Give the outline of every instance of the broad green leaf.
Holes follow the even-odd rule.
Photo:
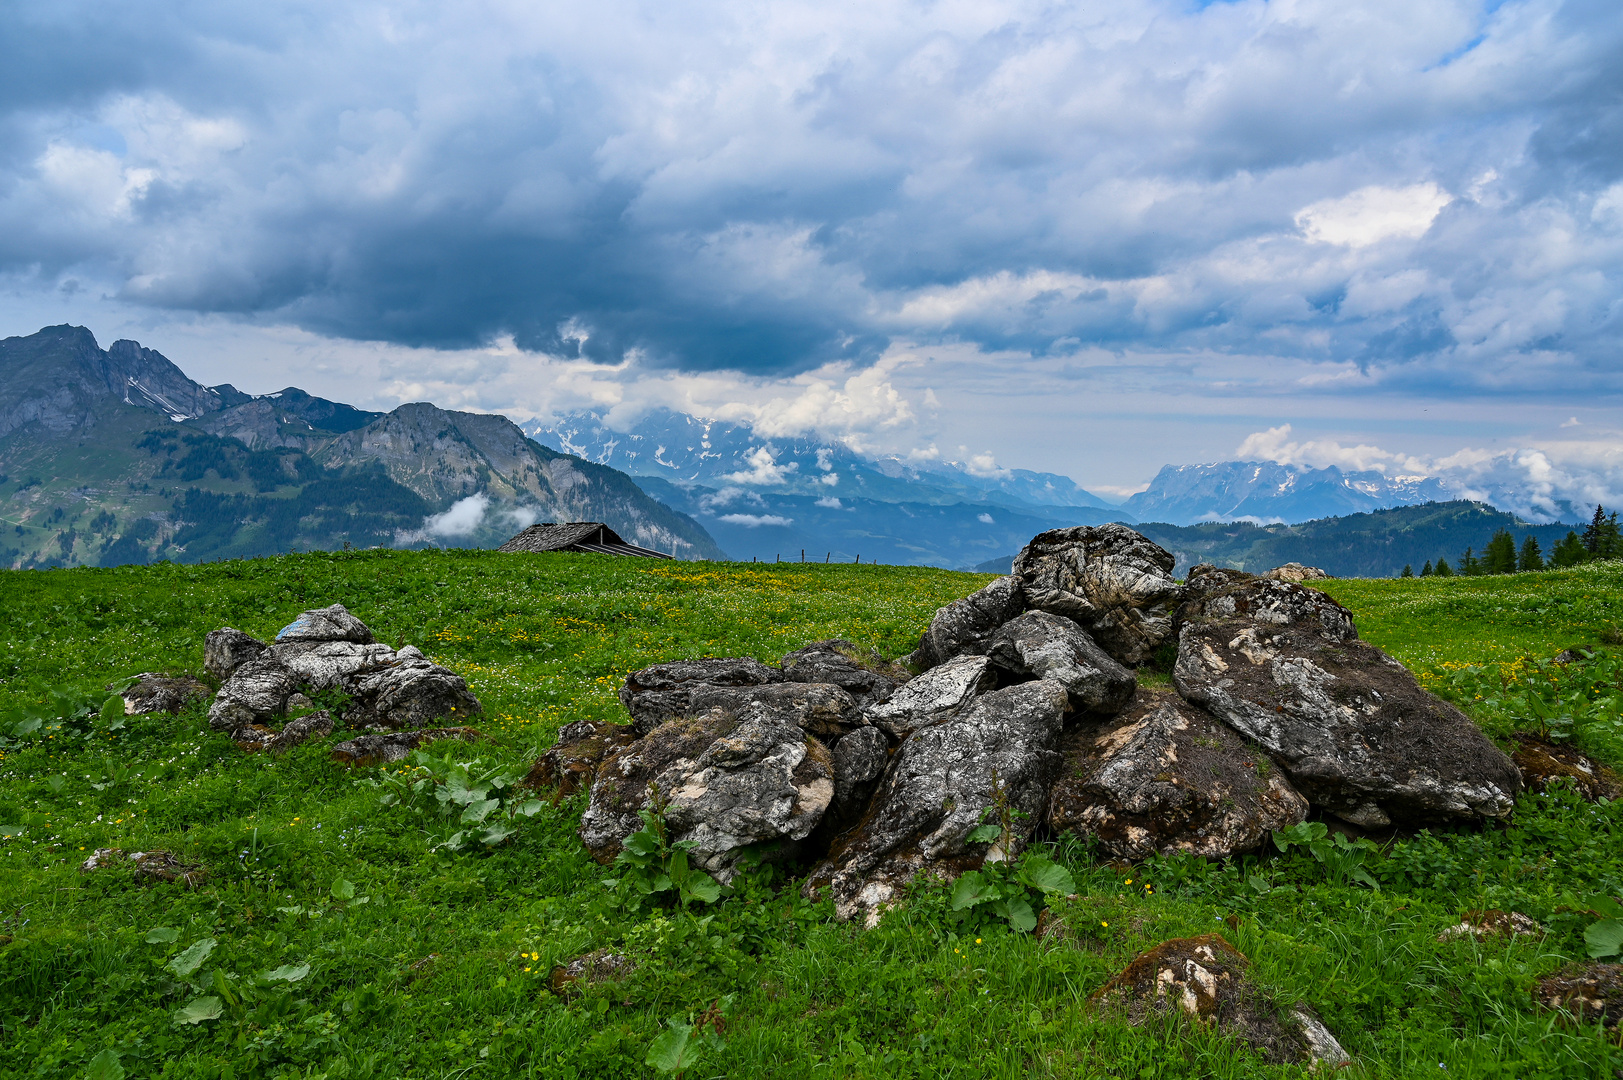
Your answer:
[[[263,978],[272,981],[284,981],[290,983],[298,982],[307,976],[311,969],[308,962],[296,965],[284,965],[265,973]]]
[[[88,1080],[124,1080],[126,1073],[115,1050],[109,1048],[103,1050],[92,1058],[88,1064],[86,1075]]]
[[[654,1039],[647,1052],[644,1063],[662,1072],[668,1073],[689,1068],[697,1056],[697,1048],[691,1041],[692,1029],[691,1025],[673,1022],[669,1028]]]
[[[1028,902],[1023,899],[1009,901],[1006,916],[1011,927],[1018,932],[1027,933],[1035,928],[1037,920],[1036,915]]]
[[[193,974],[203,963],[217,944],[214,938],[204,938],[194,943],[173,958],[166,966],[172,973],[184,978]]]
[[[498,822],[487,827],[480,836],[481,842],[487,846],[495,846],[514,834],[517,830],[502,822]]]
[[[951,910],[963,910],[997,898],[998,890],[977,871],[969,871],[959,877],[954,884],[950,899]]]
[[[1022,862],[1020,873],[1021,879],[1031,886],[1039,889],[1046,893],[1070,894],[1076,892],[1076,885],[1072,874],[1065,868],[1044,857],[1033,856],[1028,858]]]
[[[203,996],[195,999],[177,1011],[173,1016],[177,1022],[193,1025],[220,1017],[223,1011],[223,1006],[220,998],[213,996]]]
[[[692,871],[681,891],[686,894],[705,903],[712,903],[719,899],[721,891],[721,885],[712,877],[704,872]]]
[[[644,831],[638,831],[628,836],[622,843],[623,849],[639,854],[651,855],[659,852],[659,844],[657,838]]]
[[[484,799],[469,803],[463,812],[459,821],[463,824],[482,824],[489,815],[499,807],[499,799]]]
[[[1000,837],[1002,830],[998,824],[983,824],[970,831],[965,840],[970,843],[990,843],[995,841]]]
[[[67,776],[58,774],[46,778],[45,782],[53,794],[59,794],[64,788],[67,781]]]
[[[1623,905],[1609,895],[1601,894],[1595,894],[1585,898],[1582,902],[1587,909],[1592,910],[1605,918],[1614,919],[1623,919]]]
[[[531,817],[542,810],[546,804],[541,800],[537,799],[531,799],[517,805],[514,812],[525,817]]]
[[[687,851],[679,849],[671,854],[667,867],[667,872],[672,882],[679,888],[685,885],[690,873]]]
[[[42,725],[42,720],[38,718],[28,718],[17,723],[13,726],[12,735],[19,738],[33,733],[39,730]]]
[[[153,944],[165,944],[174,942],[179,937],[179,929],[171,927],[156,927],[148,932],[144,941]]]
[[[1593,958],[1599,959],[1616,956],[1623,953],[1623,920],[1613,918],[1599,921],[1591,925],[1585,932],[1585,939],[1589,954]]]
[[[355,894],[355,884],[339,876],[333,883],[330,889],[330,893],[333,898],[341,900],[348,900],[353,898]]]

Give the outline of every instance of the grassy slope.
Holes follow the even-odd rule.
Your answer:
[[[1382,892],[1331,884],[1301,855],[1223,870],[1170,859],[1131,870],[1095,865],[1075,843],[1060,846],[1082,890],[1054,913],[1073,929],[1068,940],[954,932],[936,891],[870,934],[849,929],[778,891],[751,888],[719,905],[705,925],[679,913],[631,920],[600,901],[602,877],[572,837],[579,799],[545,810],[495,854],[432,855],[418,822],[307,746],[279,759],[244,755],[192,716],[134,719],[122,732],[56,736],[6,751],[0,763],[0,825],[28,823],[1,846],[0,1075],[78,1075],[93,1054],[114,1047],[130,1076],[587,1076],[647,1074],[642,1056],[663,1021],[735,994],[726,1046],[691,1075],[1289,1076],[1197,1031],[1130,1029],[1085,1007],[1085,998],[1136,952],[1170,936],[1222,929],[1284,998],[1312,1001],[1371,1075],[1603,1076],[1623,1060],[1593,1032],[1562,1029],[1528,1007],[1529,981],[1582,954],[1582,920],[1561,910],[1571,890],[1623,889],[1623,813],[1551,799],[1526,799],[1513,828],[1400,843],[1378,867]],[[342,600],[390,641],[410,640],[470,679],[497,745],[467,751],[489,762],[527,763],[571,719],[620,717],[614,691],[627,670],[661,659],[706,653],[776,657],[810,640],[840,635],[892,655],[909,649],[934,608],[987,579],[939,571],[889,567],[649,563],[582,556],[503,556],[488,552],[352,552],[205,565],[0,574],[0,713],[144,669],[200,669],[202,634],[226,623],[267,638],[301,609]],[[1623,574],[1604,568],[1491,580],[1329,583],[1359,616],[1362,633],[1423,673],[1592,642],[1615,615]],[[178,949],[207,936],[219,942],[201,970],[238,995],[266,970],[309,962],[308,978],[254,989],[243,1009],[194,1027],[171,1019],[190,996],[161,966]],[[201,890],[133,886],[122,873],[78,874],[82,848],[171,849],[206,862],[214,876]],[[596,946],[622,947],[644,958],[644,971],[619,990],[563,1001],[540,988],[550,964]],[[1436,932],[1469,907],[1513,907],[1545,920],[1550,936],[1507,943],[1436,942]],[[334,878],[350,879],[370,902],[349,908],[329,896]],[[144,941],[160,925],[181,931],[174,945]],[[1250,874],[1287,888],[1261,894],[1245,882]]]

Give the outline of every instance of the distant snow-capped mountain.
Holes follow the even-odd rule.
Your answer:
[[[783,493],[936,504],[964,502],[989,503],[1017,508],[1050,506],[1113,509],[1109,504],[1062,475],[1021,470],[979,470],[960,462],[863,456],[842,444],[809,437],[771,438],[760,436],[748,425],[705,419],[664,409],[646,414],[626,432],[612,430],[595,412],[573,412],[551,422],[535,421],[523,425],[525,432],[544,445],[639,476],[656,476],[672,482],[720,487],[734,485]]]
[[[1206,521],[1298,522],[1452,498],[1443,481],[1434,477],[1387,477],[1376,471],[1345,472],[1334,466],[1317,469],[1303,469],[1271,462],[1231,462],[1163,467],[1146,490],[1131,497],[1123,507],[1140,520],[1183,525]]]

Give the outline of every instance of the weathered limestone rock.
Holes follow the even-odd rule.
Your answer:
[[[719,708],[707,713],[668,721],[621,749],[610,751],[599,765],[578,833],[595,860],[605,864],[613,860],[624,838],[643,827],[639,812],[650,804],[649,785],[676,761],[695,761],[712,743],[735,730],[739,723],[737,716]],[[661,798],[670,794],[662,789]]]
[[[121,865],[132,865],[134,880],[144,884],[163,882],[179,882],[193,888],[203,884],[208,878],[207,870],[200,864],[183,859],[173,853],[161,850],[127,853],[117,847],[96,849],[80,868],[81,872],[89,872]]]
[[[244,632],[228,627],[223,627],[208,634],[205,639],[204,668],[222,681],[230,678],[241,665],[259,656],[267,646]]]
[[[842,828],[856,822],[866,808],[889,760],[889,741],[883,731],[876,727],[861,727],[847,734],[836,743],[832,751],[834,792],[828,815],[833,824]]]
[[[275,642],[332,642],[345,641],[363,645],[371,645],[376,641],[371,630],[341,604],[336,603],[326,608],[310,610],[301,613],[296,619],[277,634]]]
[[[1185,602],[1193,601],[1220,590],[1255,580],[1256,576],[1237,569],[1216,566],[1211,564],[1197,564],[1189,569],[1186,575],[1183,596]]]
[[[294,673],[306,690],[321,691],[343,686],[345,680],[356,675],[378,671],[391,666],[401,659],[422,659],[422,654],[415,647],[407,646],[398,653],[384,644],[359,644],[347,641],[320,642],[308,641],[271,644],[267,652]]]
[[[1185,606],[1174,683],[1182,696],[1206,708],[1270,754],[1309,801],[1361,827],[1498,818],[1510,813],[1521,782],[1514,765],[1457,709],[1427,693],[1400,663],[1357,639],[1350,613],[1326,595],[1296,584],[1258,580],[1216,592]]]
[[[610,753],[630,745],[638,737],[631,726],[582,720],[572,723],[561,729],[556,742],[532,767],[523,782],[526,786],[555,789],[558,798],[566,798],[585,788],[590,788],[602,759]]]
[[[1275,831],[1305,820],[1309,805],[1264,755],[1247,747],[1233,731],[1202,709],[1182,701],[1172,692],[1141,689],[1132,707],[1118,718],[1075,726],[1062,737],[1064,768],[1052,791],[1046,821],[1053,832],[1072,830],[1092,834],[1113,857],[1137,861],[1153,854],[1185,852],[1209,858],[1225,858],[1256,849]]]
[[[834,639],[813,643],[786,655],[782,662],[783,677],[789,682],[827,684],[838,686],[849,694],[859,706],[864,708],[886,701],[898,686],[907,681],[907,673],[885,665],[877,655],[863,657],[862,651],[849,641]]]
[[[915,670],[926,671],[955,657],[969,655],[984,655],[991,637],[1001,625],[1025,610],[1026,602],[1018,581],[1013,576],[999,578],[975,593],[938,609],[916,650],[898,662]]]
[[[705,749],[696,759],[679,759],[663,770],[654,782],[668,801],[663,814],[673,842],[690,843],[689,860],[725,882],[735,873],[733,865],[747,846],[773,840],[801,841],[819,824],[834,795],[833,762],[826,747],[799,727],[768,714],[757,705],[745,709],[737,726]]]
[[[832,741],[865,723],[862,713],[853,697],[839,686],[819,683],[787,682],[758,686],[731,687],[719,686],[693,686],[689,692],[689,711],[696,715],[717,708],[741,715],[748,710],[756,709],[781,721],[798,727],[827,741]]]
[[[1013,576],[1021,583],[1028,607],[1067,617],[1079,623],[1104,650],[1121,663],[1137,666],[1148,660],[1158,645],[1172,634],[1172,614],[1181,597],[1181,588],[1172,576],[1175,557],[1132,529],[1118,523],[1051,530],[1037,535],[1016,557]]]
[[[353,699],[344,714],[344,720],[352,726],[385,728],[394,730],[422,728],[438,720],[464,721],[481,712],[481,702],[468,690],[464,678],[424,658],[420,652],[409,646],[396,655],[393,663],[343,679],[342,687]]]
[[[1060,759],[1056,748],[1068,700],[1063,687],[1042,679],[987,693],[949,719],[915,731],[896,752],[863,822],[840,840],[805,883],[809,896],[827,889],[834,898],[838,915],[846,920],[861,914],[873,926],[882,908],[895,900],[900,889],[920,870],[946,879],[981,864],[988,853],[981,844],[969,845],[967,837],[994,803],[994,783],[1001,788],[1011,807],[1025,816],[1016,818],[1017,835],[998,841],[1002,855],[1012,855],[1025,843],[1042,812]]]
[[[178,714],[182,708],[193,702],[207,699],[212,693],[210,687],[194,677],[185,675],[175,676],[157,673],[141,673],[127,688],[120,692],[127,715],[159,713]],[[111,690],[114,683],[106,687]]]
[[[583,986],[592,986],[621,980],[635,971],[638,964],[627,955],[606,949],[598,949],[556,966],[549,972],[548,987],[553,993],[565,997],[578,994]]]
[[[1301,1004],[1287,1010],[1278,1008],[1248,977],[1249,960],[1219,934],[1170,940],[1137,957],[1092,997],[1097,1003],[1125,1008],[1131,1023],[1140,1024],[1156,1014],[1179,1014],[1251,1044],[1272,1064],[1307,1063],[1341,1066],[1350,1062],[1349,1056],[1313,1012]]]
[[[351,767],[362,767],[396,762],[408,757],[412,751],[437,741],[452,740],[470,743],[488,741],[488,737],[472,727],[450,727],[406,731],[366,733],[332,747],[331,757],[334,762]]]
[[[751,658],[705,658],[659,664],[631,673],[619,692],[620,701],[630,715],[639,734],[646,734],[667,721],[691,715],[695,711],[691,697],[695,688],[761,686],[783,682],[783,672]]]
[[[1597,762],[1570,746],[1550,744],[1529,735],[1521,735],[1512,757],[1525,785],[1532,789],[1542,791],[1555,781],[1566,780],[1586,799],[1592,801],[1602,798],[1615,799],[1623,796],[1623,782],[1614,770]]]
[[[219,690],[209,712],[209,723],[214,729],[229,732],[256,724],[263,724],[284,714],[290,697],[298,690],[298,676],[273,655],[263,654],[240,665]]]
[[[1112,714],[1121,711],[1133,697],[1137,684],[1134,673],[1116,662],[1072,620],[1043,611],[1028,611],[1007,623],[992,637],[987,654],[993,664],[1018,677],[1043,678],[1065,687],[1072,711]]]
[[[870,707],[863,712],[868,722],[899,742],[918,729],[951,716],[972,699],[995,685],[995,678],[988,659],[982,655],[967,655],[952,658],[914,678],[902,686],[884,703]]]
[[[833,798],[832,758],[824,745],[797,725],[752,702],[738,714],[718,707],[702,715],[668,721],[633,743],[608,754],[598,768],[580,830],[582,841],[600,863],[612,860],[626,836],[642,828],[641,811],[661,803],[672,842],[693,842],[689,859],[725,880],[744,847],[769,840],[800,841],[814,830]]]
[[[1523,913],[1498,910],[1472,910],[1464,913],[1459,923],[1444,929],[1437,937],[1437,941],[1447,941],[1464,937],[1471,937],[1480,940],[1491,938],[1504,938],[1542,933],[1543,929],[1537,921]]]
[[[1299,583],[1304,581],[1325,580],[1331,576],[1321,568],[1308,566],[1295,562],[1291,562],[1264,572],[1259,576],[1265,579]]]
[[[1580,1023],[1597,1023],[1609,1031],[1619,1031],[1623,1024],[1623,964],[1586,962],[1540,979],[1533,988],[1533,1000],[1543,1008],[1563,1012]]]
[[[331,734],[334,729],[333,719],[327,710],[320,710],[290,720],[278,731],[266,727],[256,726],[238,729],[233,737],[243,749],[251,751],[264,750],[280,754],[312,738],[321,738]]]

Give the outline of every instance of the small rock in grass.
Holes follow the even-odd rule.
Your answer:
[[[206,869],[199,864],[184,860],[170,852],[160,850],[128,853],[118,848],[102,848],[96,850],[81,866],[81,872],[90,872],[118,865],[133,864],[135,881],[145,883],[177,881],[194,888],[205,882],[208,876]]]
[[[617,981],[633,973],[638,965],[628,956],[605,949],[600,949],[575,958],[564,964],[554,967],[548,977],[548,987],[555,994],[563,996],[579,992],[582,987]]]
[[[187,705],[193,702],[207,699],[213,692],[207,685],[194,677],[186,675],[179,676],[156,673],[143,673],[136,676],[134,682],[121,692],[126,714],[131,715],[159,713],[177,714]],[[115,684],[111,684],[106,688],[111,690]]]
[[[251,752],[262,750],[280,754],[313,738],[322,738],[331,734],[334,729],[333,719],[327,710],[320,710],[289,720],[279,731],[262,726],[255,726],[239,729],[233,736],[240,747]]]
[[[1570,746],[1552,744],[1528,734],[1517,734],[1518,745],[1512,756],[1525,784],[1533,790],[1544,791],[1553,781],[1566,780],[1588,801],[1623,798],[1623,782],[1614,770],[1597,762]]]
[[[1311,1009],[1301,1004],[1282,1010],[1248,978],[1249,960],[1219,934],[1171,940],[1141,954],[1092,996],[1096,1003],[1124,1007],[1131,1024],[1141,1024],[1154,1015],[1174,1014],[1216,1028],[1220,1033],[1237,1037],[1258,1049],[1271,1064],[1306,1063],[1340,1066],[1351,1062],[1348,1055]]]
[[[331,751],[331,759],[338,764],[353,767],[363,767],[396,762],[408,757],[412,751],[435,741],[450,740],[469,742],[489,741],[487,736],[472,727],[448,727],[384,733],[367,733],[334,746]]]
[[[1598,1023],[1606,1030],[1616,1032],[1623,1026],[1623,964],[1587,962],[1542,978],[1535,985],[1532,993],[1536,1003],[1545,1008],[1562,1012],[1581,1023]]]
[[[582,720],[571,723],[560,730],[556,743],[537,760],[522,782],[527,787],[555,789],[558,799],[566,798],[593,784],[598,766],[606,755],[631,744],[637,737],[632,726]]]
[[[1537,921],[1521,913],[1496,910],[1472,910],[1464,913],[1459,923],[1444,929],[1438,936],[1437,941],[1444,942],[1463,937],[1482,939],[1493,937],[1513,937],[1519,935],[1532,935],[1542,933],[1542,928]]]
[[[1228,858],[1258,848],[1272,832],[1305,821],[1309,805],[1270,760],[1203,709],[1183,701],[1170,691],[1141,688],[1132,706],[1119,717],[1075,725],[1063,735],[1064,767],[1051,795],[1045,822],[1053,832],[1072,830],[1093,836],[1116,859],[1139,860],[1154,854],[1189,853],[1209,858]]]

